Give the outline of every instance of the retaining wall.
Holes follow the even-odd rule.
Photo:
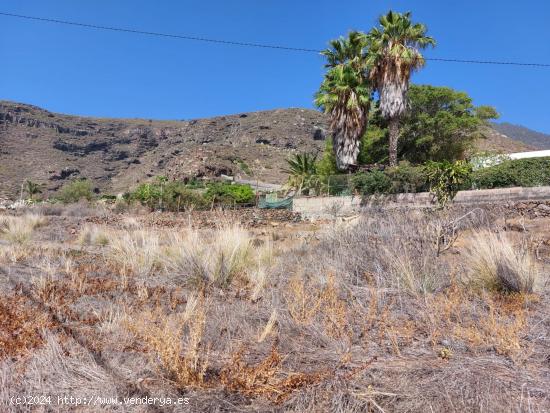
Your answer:
[[[357,214],[362,207],[381,206],[385,208],[406,207],[418,208],[435,206],[432,194],[428,193],[408,193],[403,194],[376,196],[370,196],[363,199],[358,196],[328,197],[311,197],[293,198],[293,211],[300,213],[307,218],[329,218],[337,216],[347,216]],[[522,202],[536,200],[544,201],[550,199],[550,186],[525,188],[521,187],[464,191],[459,191],[452,203],[457,204],[484,204],[508,202]]]

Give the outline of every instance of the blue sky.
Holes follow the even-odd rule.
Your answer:
[[[0,98],[35,104],[56,112],[106,117],[137,117],[157,119],[185,119],[284,107],[312,107],[312,96],[322,79],[323,59],[315,54],[225,46],[121,33],[107,32],[0,17]],[[352,29],[367,30],[375,23],[377,16],[389,10],[412,11],[414,19],[425,23],[438,42],[437,48],[427,52],[427,57],[529,61],[550,63],[550,2],[543,0],[520,1],[484,0],[443,1],[439,0],[398,1],[368,0],[356,1],[220,0],[198,1],[100,0],[3,0],[0,11],[169,33],[318,49],[325,47],[327,41]],[[550,92],[550,68],[503,67],[430,62],[424,70],[414,76],[413,82],[448,86],[469,92],[477,104],[493,104],[502,115],[502,120],[550,133],[548,96]]]

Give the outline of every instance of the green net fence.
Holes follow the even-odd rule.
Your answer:
[[[277,193],[272,193],[274,194],[269,194],[261,196],[258,201],[258,207],[262,209],[292,209],[293,203],[293,197],[284,198],[282,199],[278,198]]]

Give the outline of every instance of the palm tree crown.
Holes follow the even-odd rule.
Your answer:
[[[369,77],[374,89],[378,90],[381,115],[390,121],[390,164],[396,164],[397,148],[397,142],[399,130],[399,119],[408,107],[407,95],[410,79],[412,72],[424,66],[425,61],[420,50],[430,46],[435,46],[435,40],[426,35],[427,29],[425,25],[417,23],[413,25],[410,12],[402,14],[391,11],[379,19],[380,27],[374,28],[367,34],[368,53],[366,63],[370,68]]]
[[[402,114],[406,109],[406,95],[410,78],[412,72],[424,66],[425,60],[419,50],[431,46],[435,46],[435,41],[432,37],[426,36],[427,29],[424,24],[412,24],[410,12],[402,14],[390,11],[387,15],[381,16],[379,20],[380,28],[373,28],[367,36],[369,49],[367,64],[371,67],[370,74],[370,80],[380,94],[380,109],[383,116],[389,119]]]
[[[359,142],[366,128],[371,98],[371,89],[369,85],[365,54],[366,37],[364,33],[358,32],[350,32],[347,38],[341,38],[330,42],[331,48],[321,52],[327,59],[328,70],[318,92],[315,96],[315,104],[330,115],[330,126],[338,169],[345,170],[356,163],[359,152]]]
[[[330,48],[324,50],[320,53],[328,60],[324,67],[333,68],[339,65],[354,62],[355,66],[364,64],[364,51],[367,39],[365,33],[357,31],[351,31],[347,37],[342,37],[329,41]]]

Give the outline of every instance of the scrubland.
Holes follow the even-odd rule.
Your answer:
[[[3,411],[195,411],[368,412],[537,412],[550,411],[549,235],[546,221],[511,226],[496,210],[483,208],[440,211],[396,210],[367,210],[354,220],[314,225],[304,222],[250,228],[218,212],[213,228],[192,225],[193,217],[182,214],[178,225],[167,227],[152,224],[141,214],[119,214],[114,225],[108,218],[115,213],[96,208],[51,211],[38,208],[0,217],[0,396]],[[160,406],[151,405],[51,406],[9,405],[9,398],[14,395],[90,397],[189,397],[189,406]]]

